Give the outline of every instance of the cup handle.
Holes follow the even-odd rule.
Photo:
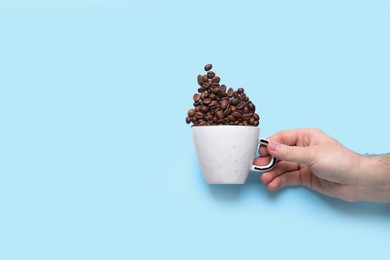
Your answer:
[[[277,162],[277,159],[273,156],[271,156],[271,160],[270,161],[267,165],[263,166],[259,166],[255,165],[252,164],[251,169],[251,171],[261,172],[265,172],[269,171],[274,168]],[[266,139],[260,139],[259,142],[260,147],[262,145],[263,145],[267,146],[269,143],[270,142]]]

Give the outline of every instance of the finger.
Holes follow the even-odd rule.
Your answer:
[[[277,133],[267,138],[270,141],[272,141],[280,143],[287,145],[296,145],[298,142],[299,136],[300,136],[303,129],[292,129],[290,130],[285,130]]]
[[[270,182],[275,178],[280,175],[285,173],[288,172],[299,170],[300,166],[298,163],[284,161],[279,161],[273,170],[266,172],[261,175],[261,180],[264,184],[268,184]]]
[[[310,165],[313,160],[314,160],[316,155],[314,150],[313,147],[305,147],[291,146],[280,143],[273,141],[269,143],[268,148],[269,153],[279,159],[282,160],[293,162],[297,162],[304,163]]]
[[[271,157],[269,154],[268,156],[262,157],[257,157],[254,162],[255,165],[260,166],[268,165],[269,161],[270,163]]]
[[[302,184],[301,180],[300,171],[298,170],[296,171],[288,172],[284,174],[278,176],[269,183],[268,184],[267,186],[269,190],[273,191],[286,186],[300,185]]]
[[[267,147],[263,145],[261,145],[259,149],[259,152],[260,156],[265,156],[269,155],[269,153]]]

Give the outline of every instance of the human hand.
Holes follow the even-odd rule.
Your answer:
[[[365,200],[374,201],[390,201],[389,194],[378,194],[378,188],[374,185],[379,185],[380,175],[373,175],[370,180],[366,173],[369,165],[371,166],[376,163],[368,162],[369,158],[358,154],[346,148],[334,139],[317,129],[297,129],[295,130],[288,130],[280,132],[268,138],[270,142],[267,148],[261,145],[259,153],[262,157],[256,159],[254,163],[257,165],[263,165],[270,153],[280,160],[277,164],[275,168],[268,172],[263,173],[261,177],[261,181],[266,184],[269,190],[274,190],[289,185],[302,185],[327,195],[349,201]]]

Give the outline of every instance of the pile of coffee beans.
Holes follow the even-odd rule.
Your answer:
[[[204,68],[207,74],[203,75],[198,75],[197,82],[200,87],[198,89],[198,93],[193,95],[194,107],[188,110],[186,121],[187,124],[193,123],[193,126],[227,125],[254,126],[259,126],[259,115],[255,113],[255,105],[250,101],[243,88],[238,88],[236,91],[232,88],[227,89],[226,85],[220,84],[221,79],[212,70],[212,64],[207,64]]]

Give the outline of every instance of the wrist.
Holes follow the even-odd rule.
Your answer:
[[[357,184],[357,196],[359,201],[368,201],[383,202],[390,203],[390,155],[359,155],[359,171],[358,175],[360,176],[359,180]]]

